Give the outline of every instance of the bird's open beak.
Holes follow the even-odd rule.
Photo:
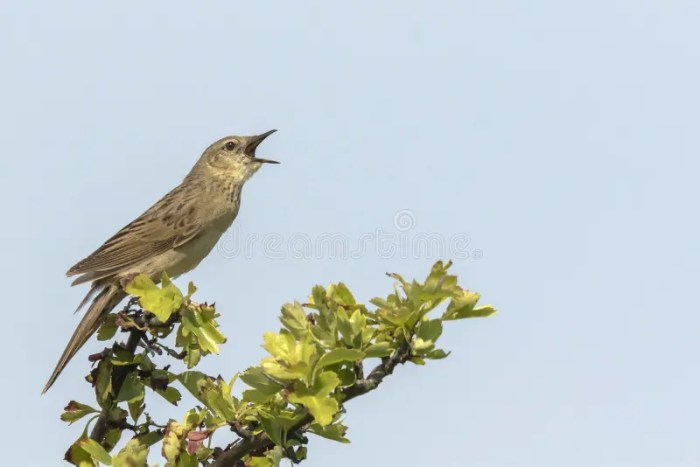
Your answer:
[[[269,136],[278,130],[274,129],[255,136],[251,137],[246,148],[246,152],[254,157],[257,162],[264,163],[279,164],[279,162],[272,160],[260,158],[255,157],[255,151],[259,144]]]

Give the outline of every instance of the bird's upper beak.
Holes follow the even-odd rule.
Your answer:
[[[279,162],[272,160],[260,158],[255,157],[255,151],[259,144],[269,136],[278,130],[273,129],[258,135],[250,137],[246,148],[246,152],[255,158],[256,162],[265,163],[279,164]]]

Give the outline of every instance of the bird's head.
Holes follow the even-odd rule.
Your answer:
[[[215,142],[206,149],[192,171],[191,175],[205,175],[225,178],[236,183],[244,183],[264,164],[278,164],[277,161],[256,157],[256,150],[262,141],[277,130],[271,130],[261,134],[250,136],[227,136]]]

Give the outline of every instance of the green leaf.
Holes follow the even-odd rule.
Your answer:
[[[317,285],[312,289],[312,293],[309,299],[310,303],[304,306],[318,310],[318,313],[312,314],[312,321],[314,321],[314,325],[310,326],[310,331],[316,339],[321,342],[327,347],[335,347],[337,342],[337,316],[335,311],[338,307],[336,302],[329,302],[327,298],[331,293],[333,286],[327,291],[324,287]]]
[[[419,296],[420,300],[425,303],[424,309],[427,313],[441,303],[444,299],[453,297],[460,289],[457,285],[457,277],[453,275],[447,275],[447,271],[452,263],[448,261],[444,266],[441,261],[437,261],[433,267],[430,274],[421,288]]]
[[[268,377],[260,367],[251,367],[240,375],[240,379],[245,383],[254,389],[243,391],[243,399],[250,402],[262,404],[268,401],[277,393],[285,387],[279,384]]]
[[[308,450],[307,450],[306,446],[299,446],[294,452],[294,456],[296,460],[300,462],[306,459],[307,459]]]
[[[258,404],[264,404],[271,400],[274,396],[274,394],[266,394],[256,389],[249,389],[243,391],[242,396],[242,400],[249,403]]]
[[[355,299],[352,294],[348,288],[345,284],[341,282],[336,285],[334,289],[334,298],[339,304],[343,305],[347,305],[351,306],[356,304]]]
[[[80,467],[93,467],[95,463],[92,458],[93,457],[80,446],[80,441],[87,438],[81,438],[81,439],[72,444],[68,450],[64,458],[67,462]],[[83,436],[87,436],[85,433]]]
[[[269,459],[274,467],[279,466],[282,460],[285,456],[284,450],[280,446],[276,446],[265,453],[265,457]]]
[[[328,425],[333,419],[339,408],[337,400],[331,395],[340,383],[338,376],[333,371],[324,371],[318,375],[313,385],[310,387],[298,381],[294,383],[293,390],[287,398],[290,402],[304,405],[312,415],[317,423],[323,426]]]
[[[381,318],[385,321],[397,327],[407,326],[410,320],[418,314],[415,311],[407,308],[396,308],[394,309],[380,309],[378,313]]]
[[[226,342],[226,338],[210,320],[201,325],[199,329],[201,333],[200,340],[200,345],[203,350],[218,354],[219,350],[218,344],[222,344]]]
[[[387,342],[379,342],[369,346],[364,350],[365,354],[365,358],[379,358],[388,356],[392,354],[393,350],[391,343]]]
[[[198,364],[201,359],[202,354],[200,349],[196,347],[190,347],[186,349],[185,363],[188,369],[194,367]]]
[[[112,362],[108,359],[102,359],[98,364],[95,388],[97,401],[103,409],[104,408],[109,406],[109,398],[112,389],[111,384]]]
[[[106,451],[111,451],[116,445],[120,441],[123,431],[121,428],[114,428],[107,431],[104,441],[103,440],[103,445]]]
[[[108,424],[111,424],[113,426],[119,426],[126,422],[128,416],[128,412],[120,407],[114,404],[109,410],[107,416]]]
[[[268,332],[264,334],[264,347],[272,356],[261,360],[261,365],[264,371],[274,378],[290,380],[301,379],[307,381],[311,378],[311,369],[318,357],[316,348],[310,335],[306,333],[298,342],[289,331],[283,330],[278,334]]]
[[[378,308],[390,308],[391,306],[387,300],[383,298],[379,297],[375,297],[371,299],[370,298],[369,302],[374,305]]]
[[[323,354],[317,361],[314,371],[318,371],[328,366],[347,361],[352,362],[360,360],[364,357],[364,352],[356,349],[337,348]]]
[[[275,467],[275,465],[269,458],[265,457],[250,457],[244,461],[244,467]]]
[[[155,369],[151,372],[150,377],[148,377],[144,380],[144,384],[155,390],[161,389],[163,390],[172,382],[176,380],[177,376],[167,370],[163,369]]]
[[[206,417],[207,415],[207,409],[201,409],[199,410],[195,409],[191,409],[186,412],[184,419],[183,424],[187,430],[193,430],[200,426]]]
[[[285,441],[284,440],[286,433],[284,427],[279,423],[275,417],[268,417],[262,416],[260,418],[260,422],[265,432],[273,443],[277,445],[284,445]]]
[[[196,398],[203,404],[207,403],[206,397],[204,396],[202,392],[207,384],[211,379],[208,375],[198,371],[186,371],[180,374],[179,374],[177,378],[184,387]]]
[[[236,409],[238,402],[231,394],[232,388],[229,384],[220,377],[214,379],[200,372],[194,371],[184,372],[178,376],[178,380],[182,383],[185,388],[217,416],[226,421],[231,421],[235,420]]]
[[[126,375],[116,400],[120,402],[124,401],[141,400],[143,399],[144,389],[143,383],[135,372],[131,372]]]
[[[339,387],[347,387],[351,386],[355,384],[357,380],[357,375],[353,368],[348,368],[352,365],[347,363],[343,365],[336,365],[341,367],[337,369],[334,367],[331,369],[336,373],[340,380]]]
[[[126,292],[139,298],[139,301],[143,309],[154,314],[158,320],[165,322],[170,318],[171,314],[179,309],[183,302],[184,298],[181,292],[169,279],[164,272],[161,279],[162,285],[159,289],[151,278],[143,274],[136,276],[125,288]]]
[[[181,338],[177,344],[184,347],[188,352],[193,348],[199,348],[204,354],[209,353],[218,353],[219,349],[218,345],[223,343],[227,340],[218,329],[216,323],[213,318],[213,312],[211,317],[203,307],[186,307],[181,314],[181,325],[179,331]],[[188,367],[194,366],[188,362]]]
[[[146,467],[149,448],[149,444],[142,444],[137,438],[133,438],[126,443],[126,444],[113,459],[112,467]]]
[[[138,360],[139,368],[145,372],[150,373],[154,371],[155,371],[156,367],[150,359],[146,354],[139,354],[138,356]]]
[[[440,349],[435,349],[431,351],[424,355],[425,358],[430,359],[443,359],[449,356],[450,352],[445,352],[444,350]]]
[[[358,348],[370,341],[371,338],[374,333],[374,329],[367,325],[367,316],[358,308],[348,316],[344,309],[340,308],[337,311],[338,321],[337,326],[338,330],[342,336],[344,343],[348,346]]]
[[[429,341],[435,342],[440,336],[442,334],[443,328],[441,319],[432,319],[434,320],[423,319],[419,324],[417,328],[416,335],[420,338]]]
[[[493,314],[497,311],[492,305],[482,305],[484,306],[477,307],[472,310],[469,317],[487,317]]]
[[[478,293],[470,292],[466,290],[461,290],[452,300],[448,306],[442,317],[443,320],[452,320],[477,317],[486,317],[496,312],[496,311],[491,305],[487,305],[475,308],[475,306],[480,297]]]
[[[309,298],[309,305],[317,309],[322,306],[323,306],[326,301],[326,290],[322,285],[317,285],[312,288],[312,292]]]
[[[98,330],[97,335],[98,340],[103,341],[111,339],[116,333],[118,329],[116,322],[116,314],[109,313]]]
[[[283,386],[269,378],[260,367],[251,367],[240,375],[240,379],[245,383],[253,388],[260,390],[262,392],[270,394],[274,394],[283,388]]]
[[[168,462],[166,464],[167,467],[197,467],[198,463],[196,455],[187,453],[187,443],[186,438],[190,429],[172,420],[167,424],[162,444],[162,453]],[[185,418],[190,419],[193,411],[189,411]]]
[[[433,349],[435,344],[431,341],[427,341],[423,339],[415,337],[412,343],[412,347],[415,352],[421,353]]]
[[[145,409],[145,405],[142,397],[141,399],[134,399],[128,402],[128,410],[130,415],[134,422],[138,422],[139,417],[140,417]]]
[[[187,294],[185,297],[186,300],[189,300],[193,294],[197,291],[197,287],[190,281],[188,284],[188,289]]]
[[[280,320],[286,329],[290,331],[297,339],[302,335],[308,332],[309,327],[309,323],[303,309],[297,301],[293,303],[287,303],[282,306]]]
[[[387,277],[388,276],[396,280],[402,285],[407,285],[407,283],[404,278],[400,275],[396,273],[387,273]]]
[[[256,456],[250,456],[244,459],[243,465],[246,467],[278,467],[282,459],[286,457],[283,449],[279,446],[275,446],[274,448],[270,449],[266,452],[264,457]]]
[[[347,431],[347,427],[339,423],[334,424],[325,426],[316,423],[311,425],[309,429],[310,432],[322,437],[339,442],[344,443],[349,443],[350,441],[345,436]]]
[[[88,405],[82,404],[72,399],[64,409],[64,411],[61,415],[60,420],[68,422],[71,424],[76,421],[89,414],[98,412],[98,410]]]
[[[181,399],[181,393],[175,387],[169,386],[164,390],[159,389],[155,391],[173,405],[177,406],[177,404]]]
[[[216,415],[225,420],[230,422],[236,420],[236,414],[237,400],[231,394],[231,387],[220,376],[215,380],[209,380],[205,385],[202,391],[206,401],[205,405]]]
[[[427,318],[423,318],[418,324],[415,337],[412,343],[413,350],[421,355],[434,349],[435,343],[442,333],[443,328],[441,319],[428,320]]]
[[[181,454],[177,460],[177,467],[198,467],[199,463],[196,454],[191,454],[184,452],[186,453]]]
[[[149,447],[159,442],[163,439],[163,434],[157,431],[153,431],[146,434],[139,438],[140,443],[145,446]]]
[[[108,452],[96,441],[88,438],[84,438],[78,442],[79,446],[86,452],[95,460],[103,464],[108,465],[112,465],[112,459]]]
[[[259,411],[259,420],[265,432],[276,445],[281,446],[287,445],[287,441],[286,437],[289,430],[303,419],[304,414],[298,411],[294,412],[287,410],[282,410],[278,412],[274,408],[272,412],[262,409]]]
[[[162,443],[162,454],[168,462],[167,466],[175,466],[178,458],[183,452],[183,441],[185,434],[184,428],[176,422],[171,420],[168,424],[166,428]]]

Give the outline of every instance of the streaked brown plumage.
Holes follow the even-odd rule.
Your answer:
[[[217,141],[207,148],[182,183],[167,194],[139,217],[116,233],[94,252],[69,269],[67,276],[78,276],[71,285],[93,281],[91,289],[81,303],[79,309],[93,299],[60,358],[42,393],[47,391],[70,360],[97,329],[106,315],[126,296],[119,281],[139,273],[148,274],[157,282],[165,271],[171,278],[193,269],[213,248],[223,232],[230,226],[238,213],[242,186],[263,164],[277,162],[255,157],[255,149],[274,130],[255,136],[230,136]]]

